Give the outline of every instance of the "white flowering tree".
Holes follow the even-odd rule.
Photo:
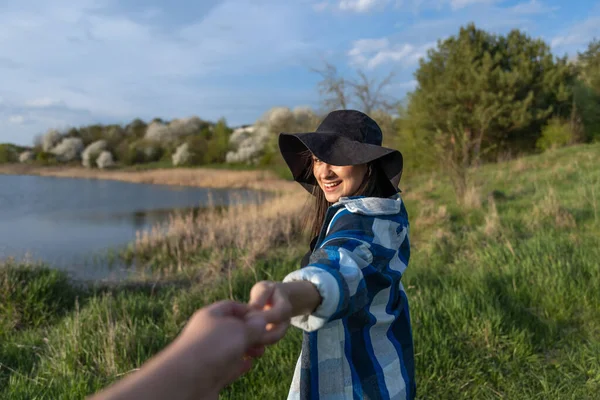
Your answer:
[[[70,162],[75,160],[79,158],[84,149],[83,141],[79,138],[65,138],[55,147],[49,152],[53,153],[56,157],[59,162]]]
[[[96,157],[107,148],[107,142],[104,140],[100,140],[90,144],[90,145],[86,147],[82,154],[82,164],[84,167],[91,168],[93,165],[94,160],[92,158]]]
[[[249,127],[240,128],[234,131],[230,138],[230,145],[233,150],[228,153],[226,159],[227,163],[245,163],[256,164],[266,156],[277,154],[277,139],[280,132],[304,132],[314,130],[318,123],[319,118],[310,108],[304,107],[299,107],[292,110],[285,107],[275,107],[264,114],[253,126]]]
[[[187,164],[190,160],[191,156],[188,143],[181,144],[183,145],[178,146],[175,152],[172,156],[172,161],[174,166],[179,166]]]
[[[194,116],[186,118],[176,119],[167,124],[159,121],[154,121],[148,125],[144,138],[150,141],[169,143],[175,141],[181,137],[190,135],[198,132],[208,124],[197,117]]]
[[[171,140],[171,134],[169,130],[168,125],[158,121],[154,121],[148,125],[144,138],[151,141],[155,141],[159,142]]]
[[[53,148],[57,146],[61,140],[62,136],[60,132],[52,129],[48,131],[45,135],[42,136],[41,140],[42,150],[45,152],[50,152]]]
[[[108,151],[105,150],[100,153],[96,160],[97,167],[101,169],[104,169],[112,167],[115,165],[112,154]]]
[[[19,154],[19,162],[21,163],[25,163],[33,161],[35,157],[34,158],[34,153],[31,151],[25,151]]]

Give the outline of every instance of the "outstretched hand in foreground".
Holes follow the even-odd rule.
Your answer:
[[[267,331],[266,326],[272,322],[278,322],[273,316],[261,311],[253,310],[247,305],[231,301],[224,301],[199,309],[189,321],[179,336],[165,349],[142,366],[140,370],[92,397],[91,400],[142,399],[217,399],[219,391],[248,371],[252,365],[252,358],[261,356],[264,351],[264,345],[275,343],[285,335],[285,330]]]

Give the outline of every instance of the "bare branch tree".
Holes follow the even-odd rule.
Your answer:
[[[397,110],[400,102],[396,100],[386,92],[393,82],[395,74],[392,72],[380,80],[373,78],[370,79],[364,71],[360,70],[356,70],[357,78],[352,78],[339,76],[337,68],[326,61],[323,68],[312,68],[311,70],[319,74],[322,78],[318,85],[319,90],[324,108],[328,111],[341,108],[344,109],[353,106],[358,108],[368,114],[377,111],[391,112]]]
[[[319,93],[322,98],[323,105],[327,110],[342,109],[346,109],[348,105],[347,96],[348,98],[347,89],[348,91],[347,84],[344,78],[338,76],[337,68],[333,65],[326,62],[323,69],[311,68],[312,71],[321,75],[321,80],[318,84]]]

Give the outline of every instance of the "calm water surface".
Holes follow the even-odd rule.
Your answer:
[[[148,229],[157,224],[164,223],[173,210],[203,207],[210,205],[226,205],[261,201],[266,195],[254,191],[239,189],[210,189],[127,183],[110,181],[10,175],[0,175],[0,260],[10,257],[35,261],[43,261],[57,268],[65,269],[77,279],[117,279],[127,274],[125,269],[108,265],[106,254],[110,251],[126,245],[135,239],[136,231]]]

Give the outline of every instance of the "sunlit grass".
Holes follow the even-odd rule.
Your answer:
[[[471,173],[474,188],[467,207],[458,205],[446,178],[440,175],[420,176],[407,174],[403,189],[411,223],[412,256],[404,280],[411,306],[416,354],[418,399],[600,399],[600,223],[597,216],[600,203],[600,145],[574,147],[482,168]],[[172,339],[197,307],[228,297],[244,301],[254,281],[261,279],[279,279],[296,267],[307,245],[292,226],[304,201],[283,197],[268,206],[216,212],[205,218],[180,217],[172,222],[172,236],[150,235],[137,241],[139,256],[160,257],[164,266],[180,265],[184,268],[166,268],[163,282],[129,282],[109,287],[80,287],[69,282],[61,272],[11,265],[0,269],[0,399],[79,399],[133,370]],[[269,349],[253,371],[222,394],[226,399],[278,399],[286,396],[300,348],[301,335],[294,329],[279,345]],[[217,272],[206,276],[191,273],[212,267]],[[224,260],[236,265],[221,272],[217,267]],[[269,242],[279,237],[288,238],[269,247]],[[169,277],[177,277],[174,283],[162,284]],[[226,249],[233,252],[223,259],[221,255]],[[264,227],[255,224],[263,216]],[[251,255],[246,264],[239,261]]]

